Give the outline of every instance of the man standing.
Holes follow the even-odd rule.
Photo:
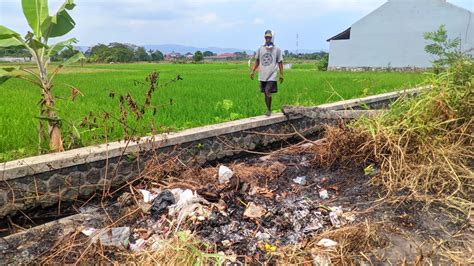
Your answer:
[[[257,50],[256,55],[256,62],[251,72],[251,79],[253,80],[256,69],[259,68],[259,74],[260,88],[261,92],[265,94],[265,101],[267,109],[266,116],[271,116],[271,111],[272,93],[277,93],[277,72],[279,67],[280,73],[279,79],[281,84],[283,81],[283,59],[281,49],[275,46],[274,41],[274,33],[270,30],[265,31],[265,43]]]

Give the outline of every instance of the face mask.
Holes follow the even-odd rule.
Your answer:
[[[265,44],[264,42],[263,46],[269,49],[274,47],[275,34],[272,30],[272,38],[270,42],[268,44],[265,40]]]

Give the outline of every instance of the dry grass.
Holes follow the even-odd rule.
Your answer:
[[[472,195],[474,195],[474,176],[472,170],[472,164],[474,157],[473,137],[474,121],[474,98],[472,83],[460,85],[454,84],[449,73],[438,77],[430,82],[432,89],[414,98],[402,99],[395,103],[391,110],[375,118],[363,118],[350,125],[350,128],[341,128],[327,127],[323,145],[314,146],[314,162],[319,165],[326,166],[338,165],[348,163],[363,167],[373,164],[380,170],[371,180],[373,184],[384,187],[388,195],[408,195],[415,199],[430,203],[437,202],[449,206],[469,215],[474,207]]]
[[[370,261],[369,256],[372,256],[373,251],[379,248],[382,248],[387,245],[386,241],[381,235],[379,231],[382,225],[378,223],[370,223],[368,221],[321,233],[316,237],[308,241],[297,246],[292,246],[282,247],[280,251],[276,255],[279,262],[283,265],[303,265],[311,263],[315,260],[321,259],[336,265],[354,265]],[[322,247],[317,245],[319,241],[324,238],[331,239],[339,244],[334,247]]]
[[[225,255],[215,253],[216,247],[202,242],[189,232],[182,231],[177,233],[169,239],[157,243],[159,247],[153,251],[145,251],[137,253],[129,254],[124,262],[127,265],[167,265],[171,266],[178,265],[220,265],[225,261],[226,257]]]

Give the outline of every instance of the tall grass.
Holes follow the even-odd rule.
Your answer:
[[[373,184],[383,187],[388,195],[400,196],[429,203],[437,202],[456,209],[469,216],[474,206],[474,175],[472,171],[472,163],[474,159],[473,132],[474,104],[473,76],[474,70],[472,60],[465,60],[458,63],[443,73],[430,76],[425,83],[431,87],[415,97],[399,99],[390,110],[374,118],[362,118],[354,122],[347,128],[329,128],[326,132],[327,144],[324,150],[320,149],[316,157],[316,162],[328,165],[343,163],[355,163],[360,166],[376,165],[380,170],[371,180]]]

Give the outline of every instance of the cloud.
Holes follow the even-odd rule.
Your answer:
[[[263,25],[265,23],[264,19],[260,18],[255,18],[253,22],[255,24],[259,25]]]
[[[196,16],[195,19],[197,22],[209,24],[210,23],[215,23],[219,21],[217,14],[213,13],[207,13],[205,14]]]
[[[307,19],[320,17],[332,13],[342,12],[361,13],[368,13],[384,3],[387,0],[316,0],[294,0],[290,1],[286,0],[259,0],[253,7],[254,11],[264,14],[270,17],[277,18],[281,20],[307,20]]]
[[[76,0],[77,6],[71,13],[76,22],[77,26],[68,37],[77,37],[82,45],[89,45],[99,42],[106,43],[118,41],[140,44],[163,43],[179,43],[191,45],[230,46],[246,48],[255,46],[253,38],[261,38],[261,32],[268,28],[272,28],[279,32],[279,40],[283,42],[288,39],[287,46],[294,46],[294,37],[297,31],[301,36],[301,42],[318,48],[326,45],[324,41],[328,36],[345,28],[358,19],[383,4],[387,0],[244,0],[84,0]],[[25,34],[29,28],[21,9],[21,0],[0,0],[0,25],[4,25]],[[472,10],[474,0],[447,0]],[[65,0],[49,0],[51,13],[56,10]]]

